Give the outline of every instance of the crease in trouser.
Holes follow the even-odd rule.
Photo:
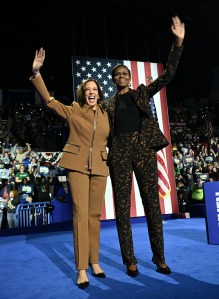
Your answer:
[[[90,187],[90,194],[89,199],[90,197],[89,206],[89,219],[88,217],[89,225],[89,231],[90,239],[89,237],[90,247],[90,254],[89,259],[90,263],[94,264],[98,264],[99,263],[99,259],[100,237],[100,229],[101,225],[100,220],[102,209],[106,187],[107,177],[98,176],[94,176],[91,178]]]
[[[73,205],[73,235],[74,249],[76,269],[79,270],[88,268],[89,244],[88,220],[88,199],[89,191],[88,176],[81,173],[75,172],[70,172],[68,175],[68,180],[71,192]]]

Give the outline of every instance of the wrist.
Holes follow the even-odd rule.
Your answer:
[[[40,74],[40,73],[39,69],[32,69],[32,72],[34,76],[36,76]]]
[[[177,38],[175,41],[175,45],[180,47],[180,45],[181,47],[183,43],[183,39],[181,38]]]

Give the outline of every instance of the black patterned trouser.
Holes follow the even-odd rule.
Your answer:
[[[139,141],[139,134],[136,132],[132,134],[124,134],[114,137],[109,155],[109,164],[110,174],[113,188],[116,216],[116,222],[120,245],[124,265],[129,265],[136,264],[137,260],[134,254],[134,250],[132,232],[130,217],[131,195],[133,173],[134,171],[138,185],[146,217],[150,242],[153,255],[152,261],[156,264],[165,262],[164,253],[163,228],[162,223],[162,216],[160,208],[158,190],[158,181],[157,166],[156,151],[142,146]]]

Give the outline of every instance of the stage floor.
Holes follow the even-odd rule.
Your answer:
[[[138,259],[139,276],[135,278],[127,276],[125,267],[122,262],[116,229],[114,221],[103,221],[101,231],[100,258],[100,264],[107,276],[104,280],[92,277],[88,269],[90,285],[86,290],[80,290],[76,283],[77,275],[74,260],[72,231],[70,226],[65,230],[25,234],[5,236],[0,236],[0,257],[1,280],[0,293],[1,299],[15,298],[20,299],[49,299],[92,298],[96,299],[103,298],[127,298],[146,298],[150,299],[169,298],[185,299],[196,298],[209,298],[214,299],[219,298],[219,246],[208,244],[204,217],[183,219],[164,220],[164,227],[166,261],[172,270],[172,274],[168,276],[162,275],[155,271],[155,267],[151,260],[152,255],[149,243],[146,224],[144,219],[132,222],[136,258]]]

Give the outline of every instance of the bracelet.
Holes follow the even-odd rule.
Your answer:
[[[39,74],[39,69],[34,69],[32,70],[33,74],[34,75]]]

